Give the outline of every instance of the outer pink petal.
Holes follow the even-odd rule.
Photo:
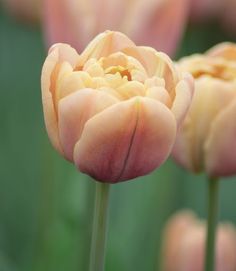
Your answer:
[[[182,80],[177,84],[175,92],[176,92],[175,100],[174,101],[171,109],[176,118],[178,126],[181,124],[184,119],[187,112],[191,104],[193,94],[194,90],[194,83],[193,78],[190,74],[186,73],[184,76],[183,80]]]
[[[88,5],[83,0],[78,6],[78,0],[43,0],[43,23],[45,36],[48,47],[55,43],[62,42],[69,43],[80,52],[81,52],[92,37],[91,35],[91,31],[92,30],[88,31],[89,25],[86,21],[87,17],[89,21],[89,16],[84,16],[84,10],[87,9],[82,7]]]
[[[96,34],[108,29],[122,31],[121,26],[124,20],[127,10],[127,6],[129,3],[125,0],[89,0],[94,9],[93,8],[94,24],[94,33],[92,34]]]
[[[104,182],[114,183],[135,178],[149,173],[159,166],[165,161],[169,154],[173,145],[176,133],[176,122],[174,117],[168,108],[161,103],[148,98],[135,97],[127,101],[119,103],[107,109],[90,119],[85,125],[84,130],[80,139],[76,145],[74,153],[74,162],[81,171],[88,174],[98,180]]]
[[[188,0],[169,0],[165,1],[162,1],[162,4],[158,3],[156,9],[150,10],[149,16],[140,16],[139,20],[144,22],[137,25],[140,27],[136,27],[135,32],[130,36],[135,40],[137,44],[141,44],[151,46],[161,51],[168,53],[169,55],[173,55],[176,49],[182,35],[188,14],[189,2]]]
[[[236,174],[236,120],[235,122],[236,114],[236,99],[234,99],[230,105],[223,111],[217,116],[212,125],[208,139],[205,145],[205,158],[206,169],[209,175],[214,176],[227,176]]]
[[[181,128],[177,133],[177,135],[175,143],[172,151],[172,155],[173,157],[177,162],[179,164],[185,168],[191,171],[199,171],[195,167],[192,152],[192,142],[191,140],[192,136],[191,125],[191,121],[188,116],[187,116]]]
[[[59,108],[58,112],[59,116],[59,132],[60,140],[65,156],[68,160],[73,161],[73,152],[75,144],[79,140],[84,128],[85,123],[93,116],[99,112],[110,106],[114,104],[118,101],[115,97],[111,96],[104,92],[93,89],[82,89],[62,99],[59,104]]]
[[[54,147],[61,153],[63,152],[59,141],[58,132],[57,116],[54,104],[54,98],[55,94],[57,77],[60,70],[59,64],[67,60],[73,65],[76,60],[74,62],[74,58],[78,56],[75,50],[71,48],[71,47],[67,45],[60,44],[53,47],[49,53],[48,57],[47,57],[43,66],[41,78],[42,98],[45,122],[47,131],[50,139]]]

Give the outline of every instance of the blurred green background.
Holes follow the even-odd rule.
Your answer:
[[[0,271],[86,271],[88,267],[88,259],[91,231],[93,199],[95,182],[91,181],[88,177],[77,172],[74,166],[62,159],[50,145],[44,126],[41,102],[40,83],[40,72],[46,53],[41,32],[39,28],[21,24],[9,17],[0,9],[0,195]],[[204,175],[192,176],[176,166],[173,161],[169,161],[151,175],[128,182],[112,186],[106,266],[106,271],[130,271],[159,270],[160,258],[161,233],[166,220],[171,214],[180,209],[189,208],[194,210],[202,217],[206,217],[206,184]],[[218,42],[230,39],[219,28],[216,23],[211,25],[189,26],[179,50],[178,57],[196,52],[202,52]],[[236,194],[236,177],[221,181],[220,208],[220,220],[229,220],[236,224],[235,200]]]

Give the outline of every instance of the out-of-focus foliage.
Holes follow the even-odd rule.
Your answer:
[[[40,93],[40,72],[46,53],[44,49],[40,29],[34,29],[28,26],[19,24],[0,11],[0,194],[0,271],[69,271],[87,270],[90,239],[94,184],[85,176],[78,173],[72,165],[64,161],[53,149],[49,143],[44,127]],[[199,215],[205,217],[206,211],[206,185],[204,175],[192,176],[176,166],[173,162],[169,161],[153,174],[135,181],[112,186],[110,214],[110,225],[108,238],[107,271],[155,270],[159,263],[160,244],[162,227],[170,214],[179,209],[186,207],[194,209]],[[178,57],[195,52],[202,52],[218,42],[228,39],[224,33],[220,32],[217,25],[203,25],[198,28],[189,26]],[[231,221],[236,224],[236,217],[234,200],[236,195],[236,177],[221,182],[221,209],[220,218]]]

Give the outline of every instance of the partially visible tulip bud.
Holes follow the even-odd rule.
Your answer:
[[[163,271],[204,271],[205,249],[205,242],[206,228],[205,223],[197,219],[193,214],[186,212],[179,212],[168,221],[163,237]],[[236,270],[236,259],[235,255],[236,251],[236,229],[230,224],[223,224],[219,224],[217,233],[216,250],[216,256],[215,260],[216,266],[215,271],[232,271]]]
[[[236,1],[234,0],[227,0],[223,1],[225,3],[223,11],[221,15],[221,20],[223,24],[225,30],[230,34],[235,36],[236,34],[236,20],[235,15],[236,5]]]
[[[196,219],[195,215],[190,211],[182,211],[171,217],[165,228],[164,234],[163,237],[163,250],[162,248],[163,253],[162,257],[163,261],[163,271],[177,271],[174,267],[179,265],[179,245],[182,239],[183,234],[195,223]]]
[[[132,38],[136,43],[153,47],[169,54],[173,54],[182,36],[186,20],[188,16],[188,0],[143,0],[139,1],[123,0],[108,0],[104,1],[98,0],[94,1],[82,0],[83,1],[75,0],[44,0],[44,28],[46,35],[47,44],[51,45],[56,42],[65,42],[70,44],[80,52],[84,49],[87,43],[97,34],[108,29],[115,30],[123,32]]]
[[[175,160],[184,167],[194,172],[206,171],[209,176],[214,177],[227,176],[236,174],[236,124],[235,120],[236,116],[236,45],[228,43],[223,43],[213,48],[204,55],[195,55],[185,58],[179,62],[179,66],[185,71],[191,72],[195,79],[195,87],[196,89],[192,104],[185,120],[178,134],[173,153]]]
[[[201,23],[205,21],[214,19],[218,18],[221,14],[222,12],[222,8],[225,2],[226,1],[218,0],[191,0],[190,11],[190,20],[194,22],[198,22]]]
[[[6,8],[10,14],[21,20],[32,22],[37,22],[40,20],[42,1],[40,0],[0,0]]]
[[[148,174],[162,164],[167,158],[174,144],[177,129],[185,115],[191,102],[193,87],[192,77],[188,74],[180,72],[166,55],[148,47],[138,47],[129,39],[119,32],[106,31],[95,38],[79,56],[71,46],[64,44],[56,44],[50,50],[42,71],[42,95],[45,121],[47,130],[52,143],[57,150],[67,159],[75,164],[78,169],[100,181],[113,183],[127,180]]]

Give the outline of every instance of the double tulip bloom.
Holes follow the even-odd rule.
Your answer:
[[[205,222],[199,220],[191,211],[182,211],[171,217],[166,226],[163,236],[163,271],[204,271],[205,251],[206,227]],[[236,246],[236,231],[234,226],[228,223],[222,223],[218,225],[217,235],[217,239],[215,248],[216,252],[215,263],[215,271],[232,271],[236,270],[236,260],[235,256]]]
[[[75,164],[79,170],[90,175],[100,181],[114,183],[138,177],[149,173],[161,165],[167,158],[172,149],[175,140],[177,128],[184,117],[191,101],[193,86],[192,77],[188,74],[179,72],[168,56],[147,47],[138,47],[124,35],[118,32],[106,31],[96,37],[80,55],[67,44],[56,44],[50,50],[42,71],[42,95],[45,121],[47,130],[52,143],[57,150],[67,159]]]
[[[204,55],[195,55],[185,58],[179,62],[180,67],[185,71],[189,71],[195,79],[195,94],[188,114],[178,135],[173,154],[177,162],[186,168],[192,171],[197,172],[204,170],[212,177],[227,176],[236,174],[236,78],[236,45],[228,43],[223,43],[213,48]]]

